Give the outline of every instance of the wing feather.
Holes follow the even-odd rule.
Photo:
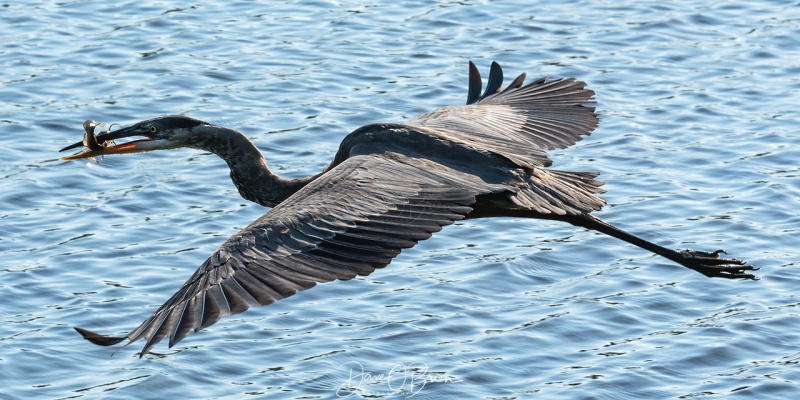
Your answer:
[[[183,302],[182,310],[180,310],[180,318],[177,323],[175,328],[172,332],[169,339],[170,339],[169,343],[173,344],[178,342],[191,332],[196,323],[195,317],[197,314],[195,304],[197,297],[193,297],[187,301]]]
[[[520,75],[505,89],[499,90],[502,83],[502,69],[494,62],[487,89],[483,96],[472,98],[480,88],[480,74],[470,72],[470,92],[466,106],[446,106],[420,115],[408,121],[407,125],[431,129],[444,139],[469,144],[476,148],[490,151],[507,158],[521,167],[546,167],[552,164],[545,151],[571,146],[595,129],[599,122],[594,107],[588,106],[594,103],[594,91],[585,88],[585,83],[571,78],[550,80],[543,78],[523,86],[525,75]],[[471,62],[470,71],[475,67]]]
[[[379,155],[365,155],[351,158],[308,185],[223,244],[171,298],[137,328],[127,335],[128,344],[141,340],[146,341],[141,356],[166,337],[171,347],[190,334],[212,325],[224,316],[240,313],[253,306],[269,304],[321,283],[337,279],[346,280],[365,275],[385,266],[404,249],[412,246],[469,213],[477,195],[496,189],[476,179],[461,177],[456,183],[445,175],[421,169],[409,162]]]

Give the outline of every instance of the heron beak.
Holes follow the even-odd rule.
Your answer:
[[[113,144],[98,150],[85,149],[83,152],[70,156],[60,158],[60,160],[71,160],[101,156],[109,154],[121,154],[136,153],[162,149],[176,148],[177,146],[166,140],[160,139],[153,139],[150,132],[145,128],[134,125],[111,132],[104,132],[96,136],[97,143],[105,143],[111,141],[131,137],[140,136],[143,138],[136,140],[120,144],[119,145]],[[84,146],[84,142],[78,142],[62,149],[59,151],[65,151]]]

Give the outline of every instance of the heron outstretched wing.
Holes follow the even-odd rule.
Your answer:
[[[432,166],[431,161],[415,159],[395,154],[369,154],[350,158],[307,186],[229,239],[207,259],[188,281],[166,302],[137,328],[122,338],[107,337],[80,329],[83,336],[95,343],[107,345],[130,339],[129,344],[142,339],[146,340],[142,355],[163,339],[168,338],[170,347],[191,333],[212,325],[224,316],[240,313],[252,306],[266,305],[322,282],[350,279],[368,274],[387,265],[402,249],[409,248],[469,213],[477,195],[494,189],[490,185],[440,165]]]
[[[493,64],[486,91],[481,95],[481,78],[471,63],[469,105],[445,107],[420,115],[404,125],[373,125],[359,129],[347,137],[329,169],[246,228],[226,241],[165,304],[125,337],[108,337],[78,328],[89,341],[105,345],[146,340],[142,354],[167,337],[170,347],[190,334],[217,322],[221,317],[242,312],[253,306],[269,304],[322,282],[352,279],[386,266],[401,252],[471,212],[477,195],[503,192],[516,207],[548,214],[575,215],[598,209],[605,203],[598,195],[602,182],[594,180],[596,173],[541,170],[551,163],[545,151],[573,144],[597,126],[597,117],[591,106],[593,92],[574,79],[547,81],[543,78],[523,87],[524,73],[503,90],[500,65]]]
[[[501,89],[503,77],[501,67],[493,62],[485,93],[480,95],[481,79],[476,67],[470,62],[470,89],[467,106],[446,106],[420,115],[408,121],[408,125],[434,129],[442,138],[469,144],[476,148],[494,152],[507,158],[524,167],[546,167],[552,164],[545,150],[568,147],[580,140],[582,136],[590,134],[598,125],[598,118],[594,108],[586,105],[594,103],[594,91],[585,88],[586,84],[573,78],[550,80],[542,78],[523,86],[525,74],[519,75],[506,89]]]

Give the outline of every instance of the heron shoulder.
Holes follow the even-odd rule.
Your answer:
[[[373,154],[385,154],[389,157],[392,153],[413,157],[438,161],[446,164],[455,163],[483,163],[501,160],[497,156],[486,150],[471,146],[467,143],[451,139],[446,133],[425,127],[419,127],[403,124],[370,124],[357,129],[344,138],[333,161],[327,169],[329,170],[351,157],[358,155]]]

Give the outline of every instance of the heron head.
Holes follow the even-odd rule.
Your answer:
[[[109,154],[117,154],[136,153],[156,150],[173,149],[181,147],[190,147],[193,129],[199,126],[207,124],[199,120],[180,115],[171,115],[143,121],[114,131],[104,132],[96,136],[97,142],[104,143],[120,139],[131,138],[137,139],[119,144],[112,144],[97,150],[90,150],[71,156],[60,158],[64,160],[68,160],[93,157]],[[84,142],[79,142],[59,150],[64,151],[83,146]]]

